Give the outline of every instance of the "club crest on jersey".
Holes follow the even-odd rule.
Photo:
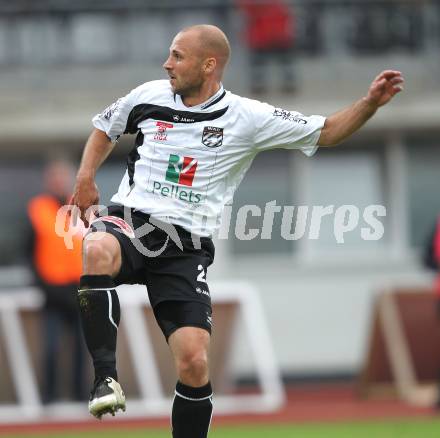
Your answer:
[[[212,126],[207,126],[203,128],[202,139],[202,144],[210,148],[214,148],[219,147],[222,145],[223,141],[223,128],[216,127]]]
[[[167,139],[167,129],[173,128],[173,124],[165,122],[160,121],[156,121],[157,131],[154,136],[154,140],[159,141],[166,141]]]
[[[197,166],[198,161],[191,157],[183,157],[174,154],[170,154],[169,158],[168,167],[166,173],[166,180],[175,183],[188,186],[192,186],[194,177],[196,172]]]

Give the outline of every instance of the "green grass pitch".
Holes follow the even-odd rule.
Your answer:
[[[223,427],[214,428],[210,434],[209,438],[436,438],[440,437],[440,418],[427,419],[374,422],[368,422],[324,424],[290,425],[274,425]],[[41,438],[149,438],[170,438],[170,432],[163,429],[106,429],[102,431],[79,431],[75,433],[57,432],[50,432],[42,434],[34,434],[0,435],[9,438],[22,438],[26,437]]]

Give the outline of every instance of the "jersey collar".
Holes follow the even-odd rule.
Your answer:
[[[223,84],[220,84],[220,87],[218,91],[212,96],[209,99],[202,103],[194,106],[189,107],[185,106],[180,95],[178,94],[175,95],[175,101],[186,110],[203,110],[208,108],[214,105],[220,101],[226,95],[226,91],[224,89]]]

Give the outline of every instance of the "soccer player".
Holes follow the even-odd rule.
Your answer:
[[[236,95],[224,89],[221,80],[230,55],[230,45],[223,32],[213,25],[195,25],[180,31],[172,42],[168,57],[163,66],[170,79],[147,82],[135,89],[93,118],[94,129],[87,141],[78,173],[72,203],[79,208],[82,220],[88,225],[87,210],[100,199],[94,180],[97,169],[110,153],[117,139],[124,133],[137,134],[134,146],[127,159],[127,170],[109,207],[93,220],[83,245],[84,263],[78,296],[86,341],[94,363],[96,377],[89,401],[89,411],[96,417],[125,408],[125,398],[118,381],[115,360],[116,341],[120,312],[116,286],[123,283],[146,284],[155,317],[171,349],[178,377],[172,411],[173,438],[201,438],[207,436],[212,414],[212,390],[209,378],[208,355],[211,327],[211,299],[206,275],[208,266],[213,262],[214,252],[211,236],[218,227],[223,206],[232,200],[233,194],[257,153],[274,148],[298,149],[310,157],[319,146],[332,146],[342,141],[362,126],[376,111],[402,89],[403,79],[399,71],[385,70],[375,78],[365,96],[349,107],[327,118],[317,115],[307,116]]]

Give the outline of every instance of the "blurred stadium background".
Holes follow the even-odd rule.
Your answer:
[[[232,236],[217,243],[216,260],[209,279],[233,297],[240,284],[251,289],[262,305],[264,324],[235,318],[233,300],[224,302],[218,322],[219,358],[229,351],[227,362],[216,365],[224,394],[237,394],[258,388],[259,378],[268,370],[255,355],[256,350],[245,333],[268,329],[270,343],[269,384],[278,382],[271,373],[275,366],[288,390],[287,400],[301,407],[303,393],[294,390],[314,383],[313,392],[337,382],[343,382],[327,397],[316,401],[324,410],[334,404],[336,396],[350,397],[361,413],[364,407],[355,396],[360,376],[392,381],[398,377],[390,359],[377,359],[376,368],[366,359],[373,350],[371,339],[376,298],[384,291],[410,289],[427,297],[434,276],[422,266],[422,255],[440,210],[439,184],[440,166],[440,2],[433,0],[297,0],[288,2],[295,16],[295,44],[292,56],[298,82],[293,96],[280,92],[280,76],[273,66],[267,71],[269,88],[260,98],[282,108],[327,116],[363,95],[374,76],[387,67],[403,71],[406,81],[405,92],[384,108],[359,133],[339,148],[319,151],[313,160],[281,149],[258,156],[234,199],[234,211],[244,204],[264,205],[276,199],[278,205],[355,205],[361,209],[373,203],[386,206],[383,238],[377,241],[362,241],[359,227],[346,235],[344,244],[336,243],[331,219],[323,221],[319,240],[286,241],[280,236],[281,221],[277,215],[272,238],[241,241]],[[211,0],[113,1],[70,0],[0,1],[0,114],[0,250],[0,422],[73,421],[69,412],[78,412],[78,420],[86,418],[86,405],[66,410],[39,406],[38,391],[23,401],[30,378],[40,384],[38,312],[23,311],[11,323],[10,314],[21,293],[33,292],[25,262],[25,210],[28,199],[42,190],[41,172],[48,157],[67,155],[77,162],[91,127],[91,117],[141,82],[165,77],[162,67],[172,38],[180,28],[200,22],[219,25],[231,40],[233,55],[224,83],[226,89],[251,97],[247,49],[243,37],[245,21],[234,1]],[[134,139],[123,139],[98,174],[102,203],[107,203],[125,169],[125,157]],[[24,367],[24,377],[18,376],[6,339],[18,322],[23,332],[30,367]],[[429,334],[438,329],[427,301],[420,314],[414,316],[409,305],[409,318],[414,326],[430,318]],[[429,381],[436,380],[435,367],[440,364],[435,348],[423,358]],[[125,376],[136,375],[136,359],[125,360]],[[136,399],[142,393],[133,377],[127,389]],[[38,299],[33,294],[19,306],[38,308]],[[154,337],[153,355],[167,361]],[[166,394],[173,377],[161,376]],[[262,227],[260,216],[249,226]],[[410,415],[401,404],[402,410],[393,416]],[[154,405],[145,416],[154,417]],[[364,436],[360,430],[346,436]],[[422,379],[415,362],[416,378]],[[421,342],[420,336],[413,339],[416,346]],[[292,414],[291,421],[302,421]],[[129,342],[121,340],[121,349]]]

